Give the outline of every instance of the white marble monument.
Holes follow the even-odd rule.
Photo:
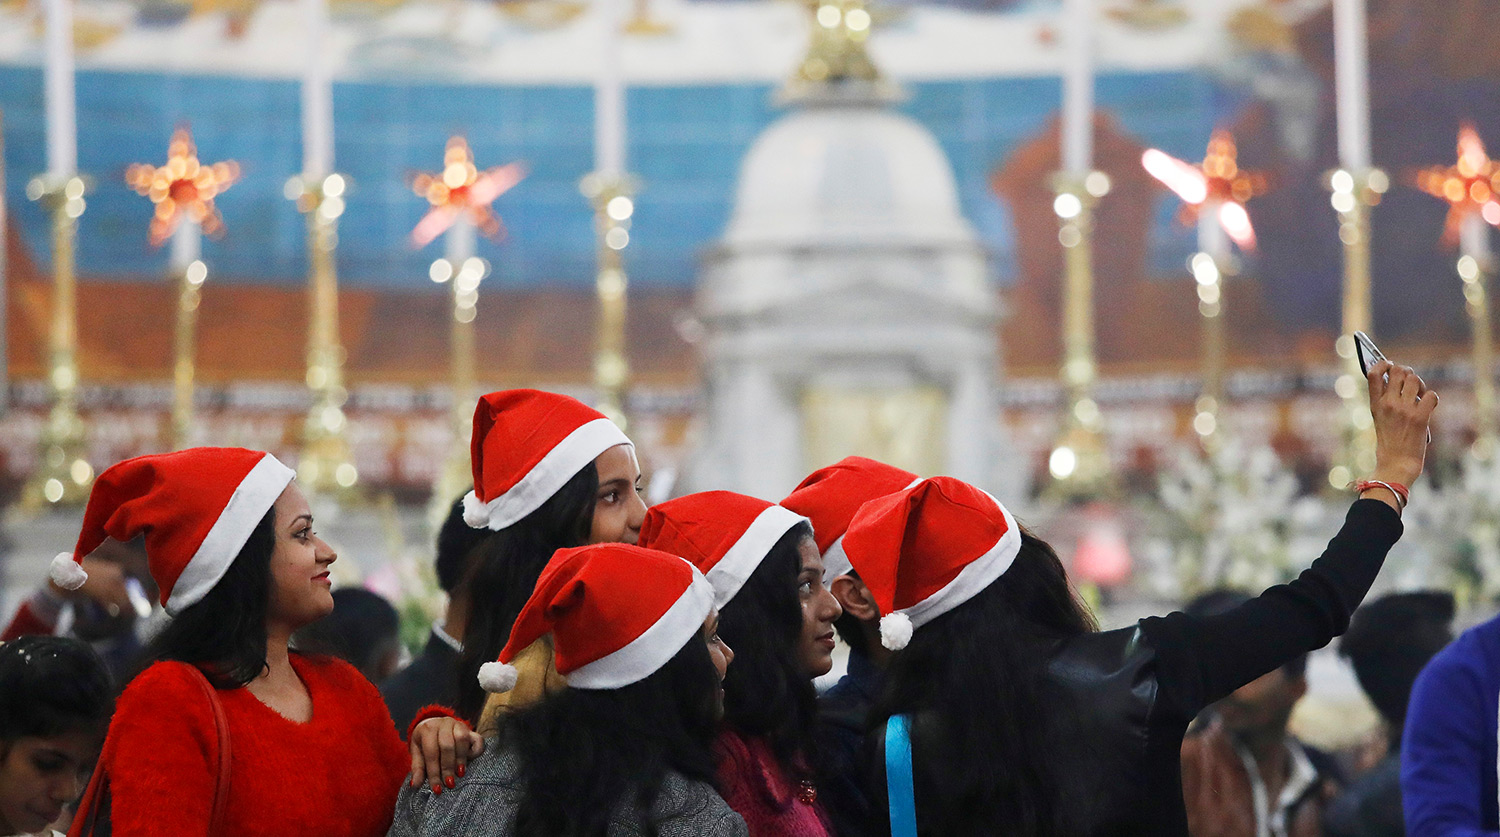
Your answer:
[[[852,453],[874,457],[925,475],[944,473],[974,482],[1009,502],[1019,502],[1026,469],[1005,444],[995,397],[999,366],[997,328],[999,304],[985,252],[960,207],[952,169],[934,137],[917,122],[896,112],[877,84],[827,85],[799,102],[758,138],[742,164],[734,213],[719,244],[706,257],[695,306],[706,331],[701,342],[707,403],[700,440],[686,474],[687,490],[726,488],[772,499],[786,495],[808,472]]]

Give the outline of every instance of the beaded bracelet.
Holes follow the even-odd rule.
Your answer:
[[[1378,480],[1364,480],[1353,483],[1352,487],[1358,494],[1373,488],[1382,487],[1389,491],[1396,497],[1398,504],[1398,510],[1404,510],[1409,501],[1409,489],[1401,483],[1395,483]]]

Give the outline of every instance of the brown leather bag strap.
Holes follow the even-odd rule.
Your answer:
[[[216,837],[223,833],[228,801],[231,773],[231,750],[228,723],[221,703],[214,688],[200,670],[195,666],[189,666],[206,696],[213,712],[218,742],[218,768],[215,785],[215,790],[208,837]]]

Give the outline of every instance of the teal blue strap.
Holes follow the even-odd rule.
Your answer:
[[[892,837],[917,837],[912,759],[908,716],[904,715],[893,715],[887,721],[885,743],[885,760],[891,831]]]

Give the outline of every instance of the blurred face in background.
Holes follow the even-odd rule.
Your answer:
[[[22,737],[9,742],[0,742],[0,835],[37,833],[60,818],[65,805],[81,795],[99,745],[98,736],[88,731],[75,731],[49,737]]]
[[[1259,735],[1284,733],[1296,703],[1305,695],[1307,687],[1305,676],[1288,674],[1285,669],[1279,668],[1242,687],[1216,704],[1214,709],[1227,732],[1238,737],[1253,737]]]

